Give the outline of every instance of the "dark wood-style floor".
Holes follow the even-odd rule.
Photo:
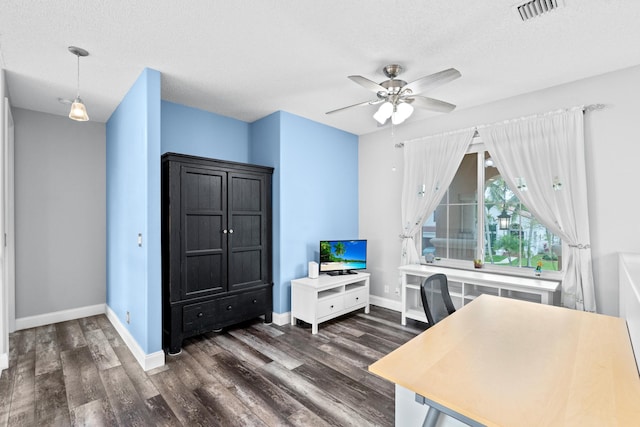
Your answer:
[[[320,325],[319,334],[312,336],[309,327],[266,325],[257,320],[233,328],[187,340],[180,355],[167,358],[166,366],[144,373],[104,314],[16,332],[10,335],[10,367],[0,375],[0,425],[19,426],[111,425],[130,426],[168,425],[181,426],[391,426],[394,422],[394,389],[392,384],[367,372],[369,365],[425,329],[419,321],[402,328],[399,313],[372,306],[369,316],[360,311]]]

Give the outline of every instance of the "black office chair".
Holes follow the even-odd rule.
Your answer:
[[[429,325],[432,326],[447,316],[454,313],[455,309],[449,292],[447,276],[444,274],[434,274],[423,280],[420,291],[423,306]]]

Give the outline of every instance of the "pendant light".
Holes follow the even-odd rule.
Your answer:
[[[73,46],[69,46],[68,50],[77,57],[77,94],[71,106],[69,117],[70,119],[78,121],[88,121],[89,119],[87,113],[86,108],[82,101],[80,97],[80,92],[79,88],[80,84],[80,72],[79,59],[81,56],[84,57],[89,55],[88,51],[78,47]]]

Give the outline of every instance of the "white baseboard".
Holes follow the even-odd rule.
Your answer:
[[[106,304],[97,304],[95,305],[82,307],[38,315],[19,318],[15,318],[15,324],[16,330],[21,330],[57,323],[106,313],[105,312]]]
[[[8,353],[1,353],[0,356],[0,375],[2,371],[3,370],[8,368]]]
[[[402,302],[394,300],[373,295],[370,295],[370,304],[395,311],[400,312],[402,311]]]
[[[272,319],[273,323],[279,326],[290,324],[291,320],[291,312],[287,312],[283,313],[272,313]]]
[[[120,321],[113,311],[105,304],[98,304],[96,305],[83,307],[21,318],[16,318],[16,330],[21,330],[87,317],[102,314],[106,314],[108,318],[138,362],[145,371],[153,369],[164,365],[165,361],[165,355],[163,351],[146,354],[126,328]],[[8,367],[8,354],[0,354],[0,371]]]
[[[144,371],[148,371],[159,367],[165,365],[165,356],[164,351],[158,351],[150,354],[146,354],[126,327],[121,322],[113,310],[108,306],[106,306],[106,316],[114,327]]]

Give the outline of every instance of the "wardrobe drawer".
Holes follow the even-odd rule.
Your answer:
[[[247,317],[252,316],[257,316],[265,313],[268,309],[270,305],[269,304],[268,298],[270,295],[268,289],[261,289],[261,290],[245,293],[240,296],[241,300],[242,307]]]
[[[216,322],[227,324],[232,321],[239,320],[237,321],[247,320],[266,313],[268,305],[268,289],[261,289],[261,290],[249,292],[232,296],[220,298],[218,305],[218,314],[216,317]]]
[[[204,302],[186,305],[183,308],[183,331],[187,332],[200,330],[208,328],[214,323],[216,308],[215,301]]]
[[[234,295],[225,297],[216,300],[216,311],[217,311],[215,320],[217,327],[221,327],[233,321],[233,320],[241,318],[242,314],[242,302],[241,295]]]

